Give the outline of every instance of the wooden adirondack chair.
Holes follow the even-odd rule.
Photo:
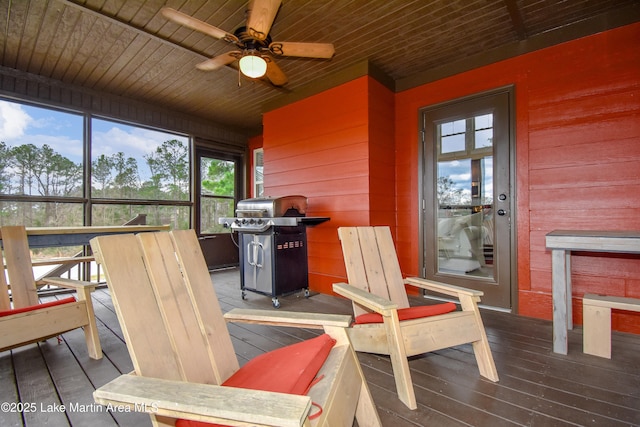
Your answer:
[[[343,227],[338,230],[343,250],[349,284],[339,283],[332,285],[335,292],[352,300],[356,321],[349,330],[349,336],[356,351],[389,355],[391,360],[399,399],[412,410],[417,408],[407,357],[472,342],[473,348],[481,375],[493,381],[498,381],[498,376],[478,307],[482,292],[433,282],[418,278],[410,278],[405,281],[411,285],[457,298],[463,311],[456,311],[456,306],[452,302],[430,306],[409,307],[404,280],[401,273],[389,227]]]
[[[40,305],[33,273],[26,231],[23,226],[6,226],[1,229],[4,254],[11,292],[10,296],[4,270],[0,276],[0,351],[3,351],[56,336],[64,332],[78,328],[84,329],[89,356],[94,359],[102,359],[102,352],[90,293],[95,289],[96,283],[57,278],[44,278],[43,282],[62,287],[76,290],[78,299],[71,297]]]
[[[210,423],[249,426],[351,426],[355,416],[360,427],[381,425],[358,361],[345,333],[352,316],[310,314],[238,309],[222,314],[201,249],[193,230],[95,237],[91,242],[96,259],[102,265],[136,373],[124,375],[93,392],[96,402],[150,413],[155,425],[189,426]],[[240,368],[224,320],[323,329],[325,333],[317,337],[258,356]],[[308,355],[318,341],[324,342],[321,351]],[[298,364],[295,374],[288,368]],[[297,386],[289,388],[286,382],[294,382]],[[312,408],[312,402],[323,410]],[[304,378],[298,378],[302,370]]]

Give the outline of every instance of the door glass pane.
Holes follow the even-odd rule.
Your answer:
[[[224,227],[218,223],[218,219],[224,217],[234,217],[234,210],[236,175],[236,163],[231,160],[225,160],[208,157],[201,157],[200,162],[200,171],[201,179],[200,186],[201,190],[200,211],[200,229],[202,234],[215,233],[225,233],[230,232],[230,229]]]
[[[465,120],[459,120],[441,124],[439,134],[441,135],[440,152],[444,154],[456,152],[465,150],[465,131],[466,125]]]
[[[488,115],[479,116],[475,117],[475,124],[474,128],[475,130],[474,147],[477,149],[481,148],[490,147],[493,145],[493,114],[486,114]]]
[[[440,145],[437,173],[436,189],[438,210],[437,221],[438,256],[437,271],[441,273],[482,277],[493,277],[493,161],[492,146],[493,131],[492,126],[492,113],[458,121],[439,124],[436,134],[441,138],[436,142]],[[467,122],[463,127],[459,122]]]

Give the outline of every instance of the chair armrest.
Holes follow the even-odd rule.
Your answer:
[[[475,290],[442,283],[431,281],[424,279],[415,277],[405,278],[405,282],[410,285],[440,293],[456,297],[465,296],[476,297],[480,297],[485,294],[481,291]]]
[[[63,265],[74,264],[78,264],[90,262],[95,260],[94,256],[84,256],[80,257],[60,258],[53,258],[38,260],[32,260],[32,266],[43,266],[65,264]]]
[[[384,316],[389,316],[391,311],[397,310],[397,304],[389,300],[368,292],[346,283],[333,283],[333,291],[340,295],[345,297],[360,305],[376,312]]]
[[[58,277],[46,277],[40,280],[42,282],[53,285],[70,289],[80,290],[81,289],[88,289],[91,293],[99,283],[84,281],[76,280]]]
[[[133,410],[161,416],[223,424],[234,421],[249,425],[302,426],[311,407],[311,399],[307,396],[303,396],[194,383],[167,380],[129,375],[123,375],[93,392],[94,400],[98,403],[121,409]]]
[[[273,311],[235,308],[224,314],[225,321],[230,322],[254,323],[258,324],[280,326],[288,326],[306,328],[321,329],[326,326],[330,326],[348,328],[351,323],[351,316],[347,315],[327,314],[283,311]]]

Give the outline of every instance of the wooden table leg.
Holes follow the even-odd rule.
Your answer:
[[[565,249],[565,263],[564,267],[565,275],[566,302],[566,326],[568,330],[573,330],[572,303],[572,291],[571,268],[571,251]]]
[[[567,279],[568,275],[567,270],[567,260],[568,256],[567,251],[560,249],[554,249],[552,252],[552,288],[553,310],[553,352],[567,355],[567,340],[568,318],[567,314],[568,298]]]

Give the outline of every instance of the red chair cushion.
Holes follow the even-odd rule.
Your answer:
[[[237,372],[224,382],[223,386],[278,392],[301,395],[305,395],[334,345],[336,341],[325,333],[318,337],[275,350],[261,355],[253,359],[240,368]],[[178,420],[175,427],[211,427],[220,425],[186,420]]]
[[[420,306],[398,309],[398,316],[400,321],[421,318],[448,313],[456,310],[456,305],[450,301],[446,303],[433,305]],[[383,323],[382,315],[375,313],[368,313],[355,317],[355,323],[358,324]]]
[[[67,298],[46,303],[39,304],[31,306],[21,308],[13,309],[2,311],[0,311],[0,317],[2,317],[22,313],[37,310],[44,308],[56,306],[74,302],[77,300],[73,296]]]

